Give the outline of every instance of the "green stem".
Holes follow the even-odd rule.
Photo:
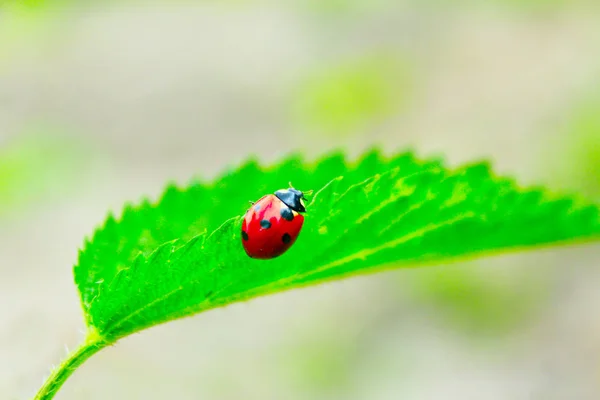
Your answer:
[[[90,357],[108,345],[109,343],[101,338],[98,334],[92,331],[88,335],[85,342],[74,352],[70,354],[60,365],[53,370],[34,398],[34,400],[48,400],[52,399],[71,374]]]

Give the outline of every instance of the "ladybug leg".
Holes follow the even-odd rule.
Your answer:
[[[251,201],[248,202],[252,205],[253,205],[257,202]]]

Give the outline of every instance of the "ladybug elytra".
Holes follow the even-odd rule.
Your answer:
[[[303,192],[293,188],[277,190],[274,194],[265,195],[250,207],[246,213],[243,221],[241,234],[243,247],[248,257],[259,259],[269,259],[277,257],[286,252],[295,242],[303,225],[304,216],[300,214],[306,212]]]

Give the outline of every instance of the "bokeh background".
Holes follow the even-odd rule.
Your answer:
[[[84,326],[71,270],[81,243],[111,210],[119,211],[124,202],[157,197],[168,181],[186,182],[195,177],[209,179],[253,154],[270,163],[298,149],[311,157],[339,147],[354,155],[376,144],[390,152],[413,147],[422,157],[444,155],[452,166],[472,159],[491,158],[498,172],[517,176],[522,184],[545,184],[557,190],[576,191],[600,202],[600,4],[594,0],[346,0],[112,1],[80,2],[63,0],[50,5],[42,1],[5,2],[0,11],[0,398],[29,399],[52,367],[82,340]],[[349,399],[591,400],[600,398],[600,246],[590,245],[493,257],[467,263],[388,272],[265,297],[156,327],[128,338],[92,357],[67,383],[56,399]]]

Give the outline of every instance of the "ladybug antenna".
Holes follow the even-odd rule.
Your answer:
[[[306,191],[302,191],[303,195],[307,195],[308,196],[312,195],[314,191],[313,190],[310,190]],[[292,189],[294,188],[290,180],[289,184],[289,188]]]

